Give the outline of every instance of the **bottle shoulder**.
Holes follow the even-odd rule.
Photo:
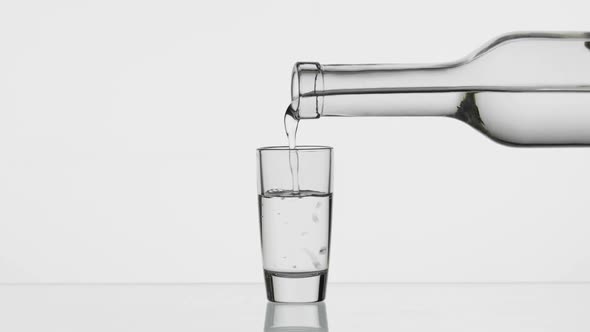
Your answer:
[[[494,38],[461,60],[457,61],[457,63],[468,63],[488,53],[497,48],[519,43],[541,43],[545,44],[569,42],[581,42],[585,43],[590,42],[590,32],[584,31],[543,32],[535,31],[516,31],[503,34]]]

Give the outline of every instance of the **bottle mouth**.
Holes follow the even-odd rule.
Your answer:
[[[323,111],[323,97],[316,94],[324,90],[323,72],[320,64],[313,62],[297,62],[293,68],[291,83],[291,107],[294,111],[296,117],[300,119],[319,118]]]

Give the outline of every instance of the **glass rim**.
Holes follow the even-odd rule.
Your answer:
[[[257,151],[286,151],[290,150],[303,151],[316,151],[329,150],[333,150],[333,147],[328,146],[314,145],[299,145],[294,148],[295,149],[290,149],[289,146],[268,146],[257,148]]]

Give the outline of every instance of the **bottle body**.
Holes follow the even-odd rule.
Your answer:
[[[461,120],[498,142],[511,145],[590,145],[590,33],[519,33],[499,37],[463,60],[439,65],[322,65],[315,63],[297,63],[294,69],[292,84],[292,107],[300,118],[316,118],[326,116],[443,116]]]

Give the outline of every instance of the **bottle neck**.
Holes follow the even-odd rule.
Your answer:
[[[322,65],[315,63],[297,63],[294,68],[292,82],[292,105],[301,118],[317,118],[321,116],[451,116],[456,113],[458,106],[466,93],[459,88],[448,88],[460,84],[454,69],[454,65],[409,66],[391,65]]]

